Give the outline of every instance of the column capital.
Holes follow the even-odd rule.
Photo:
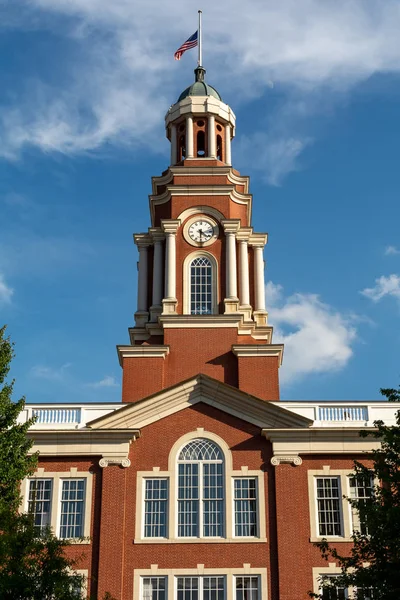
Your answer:
[[[267,244],[268,238],[268,234],[266,233],[252,233],[249,238],[249,245],[253,247],[262,247],[262,248]]]
[[[240,228],[236,235],[236,239],[240,242],[248,242],[254,230],[250,227],[246,227],[248,228]]]
[[[274,455],[271,459],[271,463],[273,466],[277,466],[283,463],[293,464],[297,466],[301,465],[303,461],[301,457],[297,455]]]
[[[117,465],[123,467],[121,468],[126,468],[130,466],[131,466],[131,462],[129,458],[125,457],[114,456],[110,457],[102,457],[99,461],[99,465],[101,468],[105,468],[111,465]]]
[[[165,239],[165,235],[163,231],[160,227],[156,228],[149,228],[148,233],[149,231],[149,235],[154,242],[161,241]]]
[[[143,233],[139,234],[133,234],[134,242],[138,247],[139,250],[146,248],[152,244],[152,242],[151,238],[149,234]]]
[[[240,227],[240,220],[238,219],[234,219],[230,220],[221,220],[221,225],[223,226],[225,234],[229,234],[231,233],[235,234],[239,231]]]
[[[162,231],[166,234],[176,234],[176,233],[178,229],[181,224],[181,220],[179,219],[175,219],[177,220],[161,220],[161,225]]]

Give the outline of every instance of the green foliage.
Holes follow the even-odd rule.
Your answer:
[[[14,381],[7,382],[6,378],[9,372],[11,361],[14,355],[13,345],[5,335],[5,327],[1,327],[0,332],[0,387],[0,434],[0,517],[3,509],[17,509],[20,503],[20,482],[34,472],[37,462],[37,455],[28,455],[33,443],[28,439],[27,432],[33,421],[28,421],[22,424],[17,424],[17,419],[25,405],[24,397],[16,402],[12,402],[12,396]]]
[[[337,548],[331,546],[326,539],[316,544],[321,551],[323,558],[333,560],[341,567],[341,574],[335,580],[335,585],[354,588],[354,598],[361,599],[371,598],[375,600],[399,600],[400,596],[400,409],[396,417],[396,425],[387,426],[381,421],[375,421],[375,431],[363,431],[359,434],[364,437],[370,436],[380,441],[380,448],[372,451],[369,456],[372,460],[372,467],[368,467],[355,460],[354,467],[355,476],[363,480],[373,479],[375,483],[373,496],[366,500],[346,498],[352,506],[359,511],[361,529],[352,534],[353,545],[348,556],[343,556]],[[381,393],[391,402],[400,401],[400,388],[398,389],[382,389]],[[321,579],[321,586],[325,591],[324,598],[335,597],[329,595],[330,581]],[[309,592],[311,597],[322,598],[322,596]]]

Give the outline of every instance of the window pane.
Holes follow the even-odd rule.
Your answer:
[[[195,461],[206,460],[210,461],[219,460],[223,461],[223,455],[221,449],[214,443],[207,439],[199,438],[193,440],[186,445],[181,451],[178,458],[179,461]]]
[[[223,506],[223,497],[224,487],[222,463],[205,463],[203,466],[203,536],[208,537],[223,536],[223,519],[224,515]]]
[[[148,577],[142,579],[142,600],[166,600],[166,577]]]
[[[69,479],[62,482],[62,496],[61,505],[60,528],[60,538],[73,538],[82,537],[83,533],[84,517],[85,479]]]
[[[257,536],[257,482],[255,478],[238,478],[234,480],[234,499],[235,521],[235,536]]]
[[[325,536],[334,535],[341,536],[341,515],[340,508],[341,498],[340,496],[339,477],[320,477],[316,479],[317,489],[317,501],[318,515],[319,535]]]
[[[259,596],[259,580],[258,576],[247,576],[245,577],[236,577],[236,600],[258,600]]]
[[[167,500],[168,492],[166,479],[148,479],[145,483],[145,518],[144,537],[167,537]]]
[[[340,585],[335,585],[335,576],[329,577],[324,577],[325,581],[329,580],[332,585],[322,588],[322,600],[347,600],[348,596],[347,589]]]
[[[178,537],[197,537],[199,533],[198,527],[199,521],[199,464],[186,463],[188,464],[179,464],[178,469]]]
[[[190,314],[212,314],[212,266],[210,260],[205,257],[198,257],[191,262],[190,269],[190,288]]]
[[[362,504],[366,504],[373,495],[373,481],[372,477],[365,478],[361,477],[351,476],[349,478],[350,498],[357,500]],[[364,534],[368,534],[367,525],[364,521],[362,513],[361,515],[361,520],[364,522],[360,522],[360,511],[355,507],[351,507],[353,531],[357,530]]]
[[[177,577],[177,600],[198,600],[199,596],[199,577]]]
[[[39,531],[50,525],[51,519],[52,482],[52,479],[34,479],[29,482],[28,512],[33,515],[35,528]]]
[[[213,577],[203,577],[203,600],[224,600],[225,590],[225,578],[222,576],[217,576]]]

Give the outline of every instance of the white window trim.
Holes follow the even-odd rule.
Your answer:
[[[260,536],[260,518],[261,514],[259,498],[260,488],[258,479],[260,475],[253,475],[254,471],[248,471],[245,475],[242,470],[241,475],[233,475],[231,479],[232,492],[232,517],[233,521],[232,526],[232,535],[235,540],[249,540],[258,539]],[[237,536],[235,533],[235,502],[234,487],[234,483],[236,479],[256,479],[256,509],[257,531],[255,536]]]
[[[350,535],[352,535],[354,531],[353,524],[353,519],[352,508],[351,504],[347,500],[349,515],[350,531]],[[346,479],[347,479],[346,484],[346,496],[350,498],[351,498],[350,478],[355,476],[354,472],[350,473],[348,473]],[[375,479],[371,476],[372,487],[374,488],[374,486],[379,484],[379,480]]]
[[[204,564],[198,564],[194,569],[159,569],[157,564],[151,565],[149,569],[136,569],[134,572],[134,593],[133,598],[143,600],[141,595],[141,583],[143,577],[158,577],[162,576],[167,577],[167,600],[176,600],[176,578],[182,576],[190,576],[195,577],[224,575],[226,583],[225,596],[226,600],[236,600],[235,576],[258,576],[260,587],[260,600],[268,600],[267,577],[267,569],[263,568],[252,568],[250,564],[244,563],[242,568],[223,569],[213,568],[204,568]]]
[[[82,472],[78,471],[76,467],[71,467],[69,471],[61,472],[49,472],[42,468],[38,468],[34,474],[22,482],[22,499],[21,508],[23,512],[28,512],[29,490],[29,482],[34,479],[53,479],[51,506],[51,514],[50,525],[55,535],[59,537],[61,506],[62,480],[71,479],[85,479],[84,520],[83,535],[84,541],[77,538],[68,538],[72,544],[90,544],[92,496],[93,480],[93,476],[89,471]]]
[[[153,467],[153,471],[138,471],[137,476],[137,492],[135,532],[135,543],[219,543],[229,543],[233,541],[240,543],[258,543],[267,541],[266,534],[265,487],[264,472],[260,470],[249,470],[247,466],[242,466],[240,470],[233,470],[231,452],[225,441],[217,435],[207,431],[202,428],[198,429],[183,436],[176,441],[170,452],[168,464],[168,471],[161,471],[159,467]],[[225,497],[224,526],[225,537],[201,537],[191,538],[177,537],[177,458],[181,448],[190,441],[200,437],[211,440],[219,446],[224,456]],[[169,538],[144,538],[144,481],[148,478],[169,478],[168,518],[167,529]],[[233,479],[241,477],[256,478],[257,482],[258,512],[258,537],[235,537]]]
[[[168,518],[169,514],[170,494],[170,483],[168,477],[164,477],[153,471],[152,476],[148,475],[141,478],[141,495],[137,497],[139,497],[143,504],[143,511],[142,513],[143,517],[141,521],[141,538],[145,540],[164,540],[168,538],[169,534],[169,525]],[[144,532],[145,528],[145,497],[146,481],[155,479],[160,479],[166,480],[167,484],[167,498],[166,502],[167,508],[167,512],[166,519],[167,517],[166,530],[166,537],[146,537]]]
[[[193,252],[186,257],[183,264],[183,314],[187,315],[191,315],[190,308],[190,284],[191,286],[190,268],[191,262],[195,259],[204,256],[210,260],[212,268],[212,279],[211,283],[212,289],[212,315],[218,314],[218,304],[219,300],[218,295],[218,263],[215,256],[206,250],[200,249],[194,252]]]
[[[331,576],[340,575],[342,572],[341,568],[336,566],[336,563],[329,563],[329,566],[317,567],[313,567],[312,571],[313,575],[313,589],[314,593],[321,593],[322,590],[320,584],[319,580],[321,576]],[[348,591],[348,598],[349,600],[353,598],[353,588],[349,586]]]

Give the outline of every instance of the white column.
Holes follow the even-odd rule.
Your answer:
[[[193,117],[189,115],[189,116],[186,117],[186,157],[189,158],[193,158],[194,156],[194,151],[193,128]]]
[[[237,309],[238,300],[237,295],[237,269],[236,246],[236,234],[240,226],[240,220],[225,220],[220,223],[223,225],[226,238],[226,293],[225,301],[236,301],[236,307],[231,306],[231,308]]]
[[[177,302],[176,295],[176,233],[180,224],[180,220],[165,220],[161,221],[162,228],[165,234],[166,243],[165,250],[165,286],[164,299],[162,300],[163,308],[163,314],[169,313],[175,314]]]
[[[231,128],[229,123],[225,127],[225,163],[229,165],[231,165]]]
[[[239,265],[240,283],[240,306],[250,306],[249,276],[248,249],[248,241],[244,239],[239,240],[240,255],[239,259],[240,261]]]
[[[137,309],[138,312],[145,312],[148,310],[147,301],[147,291],[148,269],[148,248],[146,244],[146,246],[138,245],[139,255],[139,265],[138,286]]]
[[[157,237],[154,242],[153,269],[153,277],[152,300],[152,307],[160,307],[162,299],[162,253],[162,240]]]
[[[208,118],[208,156],[214,158],[216,157],[216,142],[215,123],[215,119],[214,115],[209,115]]]
[[[263,250],[263,246],[254,246],[254,269],[255,291],[255,311],[265,311],[265,299],[264,276],[264,269]]]
[[[175,165],[177,162],[177,129],[175,124],[171,124],[171,165]]]

